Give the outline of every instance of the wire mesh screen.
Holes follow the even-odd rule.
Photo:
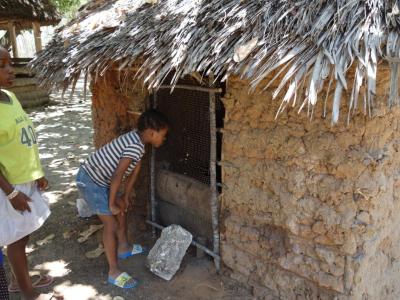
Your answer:
[[[167,169],[173,172],[191,177],[205,184],[210,184],[209,163],[210,165],[210,135],[209,102],[209,94],[205,92],[177,89],[171,94],[169,89],[157,91],[157,108],[168,117],[170,124],[170,129],[166,143],[156,152],[156,160],[159,167]]]
[[[210,98],[208,92],[183,89],[176,88],[172,94],[169,88],[157,90],[156,99],[156,108],[168,117],[170,124],[167,140],[163,146],[156,150],[155,154],[156,170],[165,169],[171,172],[163,172],[164,177],[160,176],[156,189],[157,205],[158,214],[162,225],[179,224],[188,230],[196,237],[205,237],[205,246],[211,247],[213,238],[212,223],[212,216],[210,208],[210,200],[199,191],[199,195],[184,195],[187,182],[195,190],[204,191],[204,184],[210,187],[210,148],[211,144],[210,133],[210,115],[209,106]],[[216,128],[222,128],[225,111],[219,94],[215,94],[216,108],[215,114]],[[218,161],[221,157],[222,133],[218,132],[216,149]],[[197,86],[197,82],[186,78],[177,84]],[[173,172],[193,179],[203,184],[192,183],[188,178],[174,177]],[[216,167],[217,182],[221,182],[221,175],[220,166]],[[170,178],[165,182],[160,178]]]
[[[188,176],[201,182],[208,185],[210,184],[210,176],[209,172],[210,162],[210,127],[209,92],[181,89],[176,88],[173,93],[168,89],[161,89],[157,91],[157,109],[164,113],[168,117],[171,126],[166,143],[156,152],[156,161],[158,166],[176,173]],[[216,124],[217,128],[222,128],[225,111],[220,96],[217,92],[216,97]],[[179,84],[197,86],[198,84],[192,77],[186,77],[179,80]],[[217,160],[220,160],[221,146],[221,135],[217,134]],[[218,167],[217,172],[218,181],[220,181],[220,173]]]

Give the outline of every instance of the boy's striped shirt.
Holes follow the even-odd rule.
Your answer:
[[[118,166],[120,159],[125,157],[133,159],[125,174],[125,175],[129,175],[137,164],[141,159],[145,151],[144,146],[140,139],[139,134],[135,131],[131,131],[113,140],[109,143],[100,148],[86,159],[82,166],[85,171],[86,171],[93,181],[102,186],[109,187],[111,183],[111,178]]]

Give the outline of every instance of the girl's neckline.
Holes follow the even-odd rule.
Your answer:
[[[12,98],[7,94],[9,93],[7,93],[2,90],[0,90],[0,103],[3,104],[12,104]]]

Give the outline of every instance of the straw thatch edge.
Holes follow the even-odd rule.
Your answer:
[[[388,101],[389,106],[399,103],[398,87],[400,55],[400,10],[396,0],[302,0],[298,1],[268,0],[247,1],[231,0],[165,0],[152,5],[145,1],[121,0],[117,1],[94,1],[84,8],[78,18],[60,30],[48,47],[32,63],[42,84],[63,86],[73,85],[82,72],[100,76],[117,63],[121,70],[129,68],[141,59],[140,67],[135,78],[141,78],[149,89],[157,89],[172,72],[171,85],[176,84],[179,78],[198,71],[205,75],[213,73],[221,81],[234,74],[251,81],[251,90],[255,89],[268,75],[274,72],[281,82],[274,93],[274,97],[282,100],[278,113],[288,106],[308,107],[311,112],[318,102],[326,101],[332,93],[332,124],[338,121],[342,98],[344,89],[350,91],[349,105],[349,117],[362,103],[366,114],[371,114],[376,92],[376,81],[378,62],[383,59],[389,62],[391,71],[390,95]],[[348,69],[355,66],[355,81],[349,83],[346,77]],[[325,86],[329,86],[327,93],[322,96],[321,92]]]

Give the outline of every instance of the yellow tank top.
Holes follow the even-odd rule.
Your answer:
[[[11,102],[8,103],[0,101],[0,170],[3,176],[12,184],[20,184],[29,182],[35,180],[44,176],[40,161],[36,137],[32,122],[22,108],[18,100],[14,94],[5,90],[1,90],[9,96]]]

